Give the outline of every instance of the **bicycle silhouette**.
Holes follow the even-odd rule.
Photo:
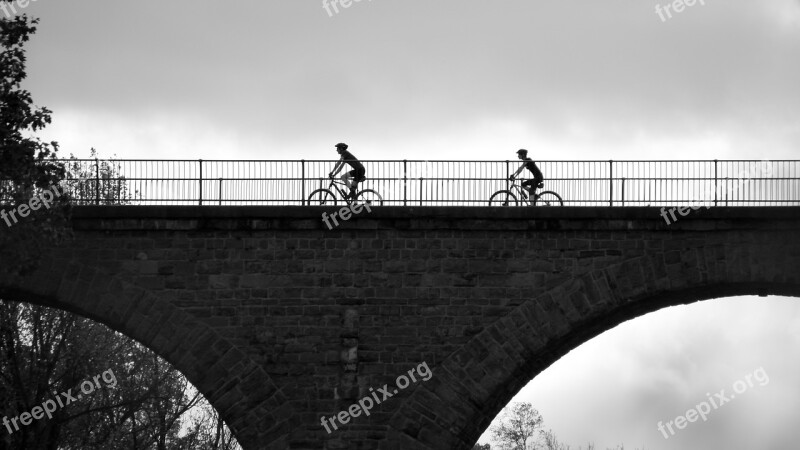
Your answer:
[[[331,177],[331,182],[328,188],[322,188],[315,190],[309,195],[308,200],[309,205],[337,205],[337,197],[334,191],[338,193],[342,200],[348,205],[355,201],[364,203],[370,205],[374,205],[383,206],[383,198],[377,191],[370,189],[361,190],[355,195],[355,199],[351,199],[347,197],[349,188],[343,182]],[[341,188],[338,186],[343,186],[344,190]]]
[[[489,206],[517,206],[520,202],[524,205],[537,206],[563,206],[563,200],[558,194],[552,191],[544,191],[538,194],[535,192],[530,200],[527,191],[520,186],[518,182],[520,180],[515,180],[508,189],[496,191],[489,199]],[[537,188],[543,188],[544,182],[538,184]]]

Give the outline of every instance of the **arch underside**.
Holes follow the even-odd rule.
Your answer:
[[[69,271],[59,275],[42,267],[34,274],[22,280],[0,280],[0,299],[17,302],[24,302],[59,309],[88,318],[139,342],[169,363],[192,383],[218,412],[244,448],[253,448],[262,440],[257,431],[265,428],[258,426],[266,411],[274,411],[285,404],[270,377],[244,353],[219,335],[215,330],[153,294],[96,268],[72,266]],[[288,433],[286,422],[275,416],[272,427],[266,430],[274,436]]]
[[[405,441],[419,448],[470,449],[494,418],[530,380],[575,348],[624,322],[667,307],[689,304],[705,300],[747,295],[800,297],[800,281],[794,264],[774,267],[780,276],[734,274],[729,281],[681,283],[677,288],[643,289],[631,296],[624,295],[619,286],[611,287],[606,284],[609,269],[589,273],[576,280],[568,281],[545,294],[522,305],[514,311],[491,325],[443,363],[431,381],[420,388],[393,418],[385,448],[397,448],[393,443]],[[456,403],[447,408],[448,413],[436,421],[440,429],[440,436],[420,436],[416,422],[429,422],[417,411],[437,411],[436,403]]]

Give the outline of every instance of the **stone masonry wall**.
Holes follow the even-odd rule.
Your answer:
[[[246,448],[371,449],[468,449],[520,387],[571,349],[623,321],[666,306],[729,295],[756,294],[799,295],[800,212],[789,208],[702,209],[668,227],[655,208],[372,208],[329,230],[321,221],[321,208],[108,207],[77,209],[74,220],[75,238],[48,254],[39,273],[24,280],[0,279],[2,298],[48,304],[89,316],[143,342],[183,372],[215,405]],[[329,434],[321,423],[387,384],[393,395]],[[396,378],[425,363],[433,372],[429,380],[418,379],[403,390]]]

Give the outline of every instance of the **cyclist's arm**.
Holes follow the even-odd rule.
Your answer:
[[[515,178],[522,172],[525,167],[525,163],[523,163],[519,168],[512,176],[514,178]]]
[[[335,177],[344,165],[344,158],[341,158],[336,164],[334,168],[331,172],[330,175],[331,177]]]

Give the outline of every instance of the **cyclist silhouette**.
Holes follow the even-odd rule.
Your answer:
[[[526,168],[533,174],[533,178],[521,183],[521,187],[527,190],[530,196],[534,195],[536,189],[543,186],[543,177],[542,173],[533,161],[527,155],[528,151],[525,149],[521,149],[517,151],[518,158],[524,162],[514,174],[510,176],[509,180],[514,181],[517,175],[521,173]]]
[[[340,143],[335,146],[341,157],[332,171],[329,175],[329,178],[334,178],[346,163],[354,169],[344,173],[341,177],[342,182],[350,189],[350,193],[344,199],[354,199],[358,183],[366,179],[366,172],[365,168],[359,160],[347,150],[349,146],[344,143]],[[350,180],[351,176],[353,179],[352,183]]]

